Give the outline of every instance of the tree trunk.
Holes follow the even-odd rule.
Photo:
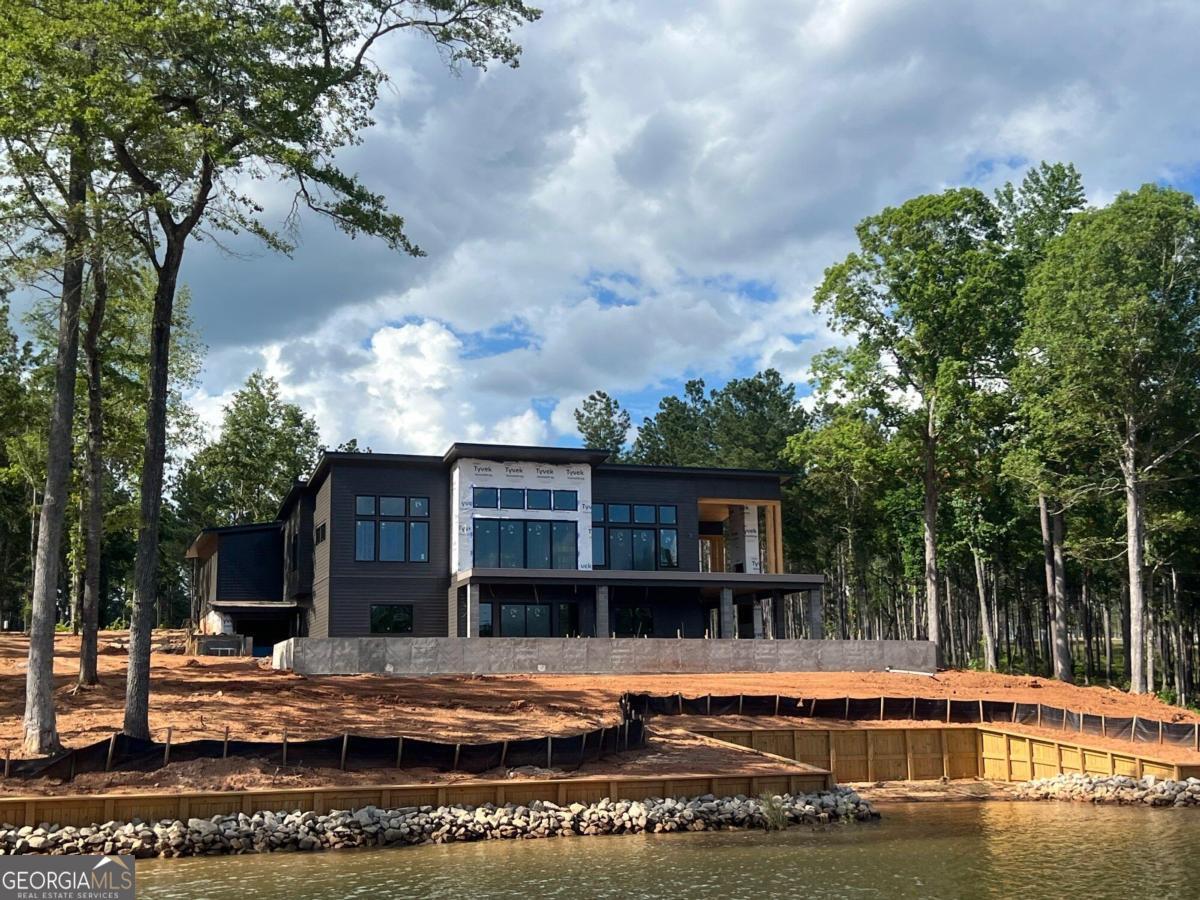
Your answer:
[[[1051,534],[1053,549],[1054,591],[1053,636],[1054,654],[1054,677],[1066,683],[1074,683],[1073,665],[1068,633],[1067,612],[1067,595],[1065,579],[1064,540],[1065,523],[1063,511],[1059,510],[1051,515]]]
[[[928,639],[935,644],[939,663],[941,660],[940,608],[939,597],[937,547],[937,518],[939,495],[939,486],[936,467],[936,437],[934,431],[934,406],[930,402],[927,406],[927,419],[923,443],[923,472],[924,504],[923,513],[926,604]]]
[[[984,654],[984,663],[987,671],[996,671],[997,667],[995,638],[987,601],[986,575],[983,561],[978,551],[972,548],[978,596],[980,605],[980,621]]]
[[[1146,667],[1143,654],[1145,641],[1145,610],[1143,576],[1143,553],[1144,547],[1141,487],[1137,477],[1137,461],[1136,426],[1127,420],[1122,460],[1126,506],[1127,551],[1130,617],[1130,637],[1127,647],[1130,672],[1130,693],[1143,693],[1147,692]]]
[[[47,446],[47,475],[40,515],[32,603],[23,746],[30,754],[46,754],[59,749],[53,690],[54,639],[64,517],[72,455],[72,433],[83,273],[84,212],[88,174],[82,149],[74,150],[69,160],[67,221],[55,369],[55,387]],[[82,144],[83,124],[77,121],[70,127],[75,138]]]
[[[168,369],[174,296],[183,253],[183,240],[168,234],[167,249],[159,272],[153,307],[149,374],[150,388],[147,413],[147,437],[140,482],[140,517],[135,564],[133,610],[131,620],[130,648],[123,730],[129,736],[149,739],[150,735],[148,719],[151,642],[156,612],[156,583],[158,560],[158,543],[166,436]]]
[[[99,342],[105,314],[108,290],[104,260],[97,254],[92,261],[92,275],[94,290],[92,308],[84,338],[84,350],[87,361],[87,387],[88,397],[86,457],[86,529],[84,545],[84,587],[81,611],[82,631],[78,684],[84,686],[98,684],[97,650],[101,553],[103,529],[103,440],[102,369]]]

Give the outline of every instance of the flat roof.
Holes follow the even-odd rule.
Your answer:
[[[599,449],[522,445],[506,445],[456,442],[447,450],[441,460],[448,465],[459,459],[466,458],[481,458],[502,461],[520,461],[554,463],[576,463],[594,465],[599,465],[611,455],[611,450]]]
[[[258,530],[279,529],[279,519],[270,522],[250,523],[241,525],[223,526],[215,526],[204,528],[197,534],[185,553],[185,558],[198,558],[207,559],[211,554],[212,547],[207,554],[201,545],[210,543],[206,538],[229,533],[249,532]]]

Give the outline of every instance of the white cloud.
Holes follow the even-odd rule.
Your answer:
[[[520,69],[448,76],[430,47],[412,38],[395,43],[386,59],[394,78],[364,144],[346,155],[346,163],[388,195],[429,258],[395,258],[368,240],[352,241],[309,219],[293,261],[264,255],[245,261],[220,257],[207,245],[192,252],[183,276],[193,285],[193,310],[213,351],[198,405],[206,420],[253,367],[265,367],[317,417],[329,444],[354,436],[380,450],[440,452],[453,439],[558,440],[573,435],[575,403],[598,386],[621,396],[700,374],[711,382],[769,364],[800,380],[813,353],[834,341],[809,299],[824,270],[851,247],[855,222],[885,205],[971,179],[988,189],[1042,158],[1075,160],[1097,200],[1149,179],[1186,177],[1200,161],[1200,124],[1179,112],[1200,106],[1200,63],[1191,46],[1200,6],[1148,3],[958,5],[935,2],[612,2],[561,0],[519,36],[526,49]],[[737,290],[740,280],[770,286],[772,293]]]

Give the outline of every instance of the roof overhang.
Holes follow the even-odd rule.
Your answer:
[[[269,611],[273,610],[288,611],[298,608],[299,604],[293,600],[211,600],[207,605],[214,610],[224,612],[253,611]]]
[[[502,445],[456,442],[450,446],[443,457],[443,462],[449,465],[460,459],[467,458],[475,458],[498,461],[542,462],[548,464],[578,464],[599,465],[610,456],[611,451],[602,449],[513,445]]]
[[[788,593],[820,589],[826,579],[821,574],[767,574],[666,571],[571,570],[495,568],[473,568],[453,575],[452,587],[456,588],[473,583],[565,585],[656,587],[691,587],[706,593],[718,594],[722,588],[730,588],[735,595],[764,593],[770,591]]]

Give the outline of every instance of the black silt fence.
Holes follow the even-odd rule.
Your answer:
[[[855,720],[879,719],[882,707],[881,699],[877,698],[849,698],[844,717]]]
[[[1197,726],[1189,723],[1163,723],[1162,730],[1163,743],[1175,746],[1197,747]]]
[[[779,714],[782,698],[772,695],[746,695],[741,698],[741,714],[752,716],[769,716]]]
[[[1134,719],[1133,734],[1133,742],[1157,743],[1159,739],[1159,734],[1160,722],[1152,720],[1146,720],[1139,717]]]
[[[981,702],[983,722],[1000,723],[1010,723],[1014,721],[1015,704],[1011,702],[995,701],[986,701]]]
[[[1015,705],[1013,723],[1028,725],[1037,725],[1039,721],[1039,704],[1033,704],[1017,703]]]
[[[1064,717],[1063,730],[1073,732],[1077,732],[1081,730],[1081,715],[1074,711],[1068,710],[1064,710],[1063,719]]]
[[[1042,727],[1062,729],[1064,724],[1064,710],[1060,708],[1043,705],[1040,708],[1040,719],[1039,723]]]
[[[703,715],[707,714],[709,697],[696,697],[694,698],[682,698],[680,705],[681,713],[687,715]]]
[[[809,716],[813,718],[844,719],[846,715],[847,698],[836,698],[832,699],[816,699],[810,700]]]
[[[1132,741],[1133,717],[1106,717],[1104,724],[1105,726],[1105,733],[1107,737],[1128,741]]]
[[[981,710],[981,705],[979,701],[957,700],[951,700],[948,721],[955,723],[980,723],[982,719]]]
[[[883,718],[894,720],[913,720],[917,718],[916,711],[916,698],[890,698],[884,698],[883,705]]]
[[[1104,736],[1105,732],[1105,722],[1103,717],[1099,715],[1089,714],[1081,714],[1080,731],[1086,734]]]

